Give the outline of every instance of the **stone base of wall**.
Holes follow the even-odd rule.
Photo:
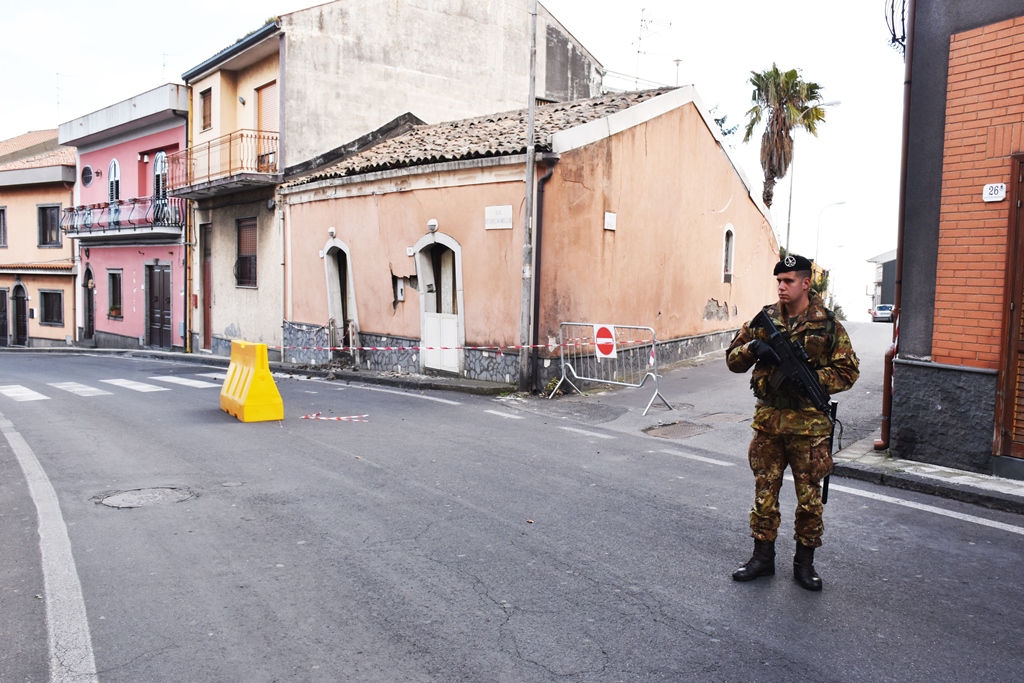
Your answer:
[[[65,339],[59,339],[37,338],[29,337],[27,340],[26,348],[45,348],[68,347],[69,345]]]
[[[333,355],[331,351],[327,349],[330,340],[329,329],[324,326],[286,321],[283,328],[283,345],[282,356],[286,362],[297,364],[318,365],[325,365],[331,362]]]
[[[231,344],[232,340],[223,337],[211,336],[211,353],[218,356],[231,357]],[[273,347],[268,347],[268,361],[273,362],[281,362],[282,358],[281,350]]]
[[[506,353],[468,349],[464,353],[464,376],[470,379],[507,384],[517,384],[520,370],[520,359],[517,351]]]
[[[107,348],[131,350],[138,350],[142,348],[137,337],[121,335],[95,330],[93,337],[94,341],[97,348]]]
[[[995,371],[981,371],[945,365],[896,359],[895,364],[892,416],[889,448],[895,457],[988,474],[993,472],[993,442],[997,377]]]
[[[394,372],[407,374],[420,372],[418,348],[408,348],[420,346],[420,340],[416,339],[394,336],[359,332],[359,346],[364,347],[391,347],[391,350],[368,351],[359,351],[360,368],[372,371]]]

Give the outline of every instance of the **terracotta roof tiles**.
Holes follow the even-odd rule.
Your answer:
[[[38,155],[0,165],[0,171],[15,170],[35,168],[41,168],[53,166],[76,166],[77,162],[77,158],[76,149],[72,147],[60,147],[60,148]]]
[[[528,109],[507,112],[436,124],[419,126],[404,134],[384,141],[329,168],[291,183],[297,185],[328,179],[427,164],[525,153]],[[535,144],[538,152],[549,151],[550,137],[555,133],[606,117],[664,93],[670,89],[651,90],[608,94],[595,98],[537,106],[535,112]]]
[[[0,141],[0,157],[15,153],[21,150],[52,140],[56,140],[58,132],[57,129],[46,129],[48,130],[33,131],[5,140]]]

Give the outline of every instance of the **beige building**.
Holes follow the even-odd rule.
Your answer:
[[[512,383],[519,379],[519,354],[471,347],[511,347],[521,342],[526,111],[516,111],[417,128],[282,188],[285,254],[284,305],[286,359],[304,362],[327,362],[330,355],[312,348],[338,339],[338,321],[345,321],[363,347],[417,347],[406,350],[362,351],[361,365],[376,369],[449,372],[472,378]],[[572,321],[653,327],[668,359],[724,347],[738,327],[776,294],[771,271],[779,253],[768,214],[720,141],[720,131],[690,86],[677,89],[616,94],[538,108],[536,116],[538,154],[537,255],[540,259],[536,335],[544,344],[558,337],[560,323]],[[554,375],[556,363],[542,362],[539,374]],[[446,347],[445,351],[419,351],[419,347]]]
[[[193,200],[190,243],[194,243],[191,291],[198,295],[190,324],[194,347],[228,354],[232,337],[280,345],[283,298],[281,213],[275,210],[275,189],[284,179],[336,161],[351,150],[376,141],[368,135],[394,120],[399,131],[404,120],[436,122],[515,108],[526,102],[529,90],[529,0],[487,0],[472,3],[459,0],[339,0],[281,16],[182,75],[191,92],[189,149],[170,157],[170,193]],[[598,94],[603,73],[599,63],[543,8],[538,18],[537,98],[544,103]]]
[[[73,204],[73,191],[76,175],[76,153],[74,148],[58,147],[56,129],[32,132],[0,142],[0,346],[45,346],[70,344],[76,341],[75,324],[75,277],[77,269],[70,240],[64,239],[61,229],[62,209]]]

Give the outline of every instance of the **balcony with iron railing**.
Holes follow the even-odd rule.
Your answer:
[[[72,207],[64,210],[60,227],[67,236],[84,240],[95,239],[127,238],[136,239],[160,239],[180,237],[186,218],[186,201],[177,197],[142,197],[124,200]]]
[[[278,184],[282,181],[279,163],[279,134],[275,132],[252,130],[241,130],[191,147],[168,156],[169,168],[169,192],[175,196],[196,199]]]

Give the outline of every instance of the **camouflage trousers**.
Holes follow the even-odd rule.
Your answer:
[[[829,437],[769,433],[756,430],[748,451],[749,462],[755,478],[755,499],[750,515],[751,535],[757,540],[775,541],[780,524],[779,497],[785,467],[789,466],[794,477],[797,502],[794,524],[795,528],[794,538],[801,544],[810,547],[821,547],[823,528],[820,481],[831,472],[832,460],[828,445]]]

